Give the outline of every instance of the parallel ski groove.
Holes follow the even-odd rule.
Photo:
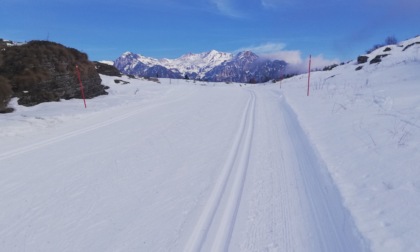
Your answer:
[[[253,129],[255,106],[255,94],[251,93],[252,96],[251,107],[247,118],[245,135],[240,145],[241,149],[237,157],[236,168],[236,173],[233,179],[233,186],[229,193],[226,206],[220,223],[216,232],[216,236],[211,251],[226,251],[228,250],[237,214],[239,207],[247,171],[253,133]]]
[[[217,228],[216,236],[213,241],[209,241],[212,245],[211,251],[224,251],[228,249],[241,197],[246,175],[252,138],[256,97],[254,92],[250,91],[250,97],[240,123],[240,127],[232,148],[221,174],[218,178],[211,194],[186,245],[184,251],[201,251],[207,239],[208,232],[212,226]],[[225,194],[228,194],[228,202],[226,206],[222,206],[220,203]],[[222,219],[217,222],[215,218],[217,212],[222,212]],[[228,184],[232,184],[231,190],[225,193],[225,191]]]
[[[108,120],[102,122],[96,123],[90,126],[69,132],[65,134],[45,140],[19,148],[5,152],[0,154],[0,160],[3,160],[29,152],[55,143],[93,131],[103,127],[105,127],[124,120],[140,113],[147,109],[150,109],[159,106],[171,103],[178,101],[178,99],[168,102],[163,102],[156,105],[145,107],[128,112],[112,118]]]
[[[110,125],[116,122],[121,121],[134,115],[138,113],[138,110],[133,112],[127,113],[104,122],[98,123],[85,128],[84,128],[67,133],[57,137],[52,138],[36,143],[17,149],[6,152],[0,155],[0,160],[2,160],[34,150],[54,143],[62,141],[66,139],[74,137],[97,129],[103,127]]]

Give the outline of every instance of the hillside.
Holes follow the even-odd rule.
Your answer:
[[[32,106],[43,102],[58,101],[62,99],[82,98],[81,92],[76,70],[76,65],[78,66],[81,78],[84,88],[84,94],[86,98],[92,98],[101,95],[107,94],[106,87],[101,84],[101,80],[97,72],[94,64],[88,60],[88,56],[75,49],[66,47],[57,43],[46,41],[31,41],[24,44],[14,44],[10,43],[4,46],[0,52],[0,86],[9,86],[7,93],[3,92],[4,99],[0,107],[5,108],[11,96],[12,97],[18,97],[18,103],[27,106]]]
[[[302,126],[328,167],[331,175],[363,236],[368,239],[372,251],[420,251],[418,237],[420,220],[417,214],[420,210],[420,157],[418,147],[420,143],[420,36],[393,45],[381,47],[368,54],[361,55],[366,60],[355,60],[329,71],[311,73],[310,97],[306,97],[307,75],[298,76],[282,81],[281,88],[287,101],[297,114]]]

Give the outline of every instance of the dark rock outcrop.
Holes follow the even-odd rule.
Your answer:
[[[362,64],[367,62],[369,58],[368,56],[358,56],[357,61],[358,64]]]
[[[101,84],[102,80],[97,72],[93,63],[89,61],[87,55],[75,49],[66,47],[57,43],[46,41],[33,41],[20,46],[12,46],[2,49],[0,53],[0,75],[8,79],[13,91],[13,96],[18,97],[18,103],[27,106],[32,106],[43,102],[56,101],[63,99],[82,98],[79,81],[77,75],[76,64],[80,72],[80,76],[84,87],[84,93],[86,98],[92,98],[101,95],[107,94],[106,87]]]
[[[358,71],[362,69],[363,67],[364,66],[359,66],[354,70]]]
[[[95,66],[98,73],[101,74],[109,76],[114,76],[121,77],[122,75],[120,71],[115,67],[114,66],[103,63],[96,61],[94,61]]]
[[[388,54],[384,54],[382,55],[378,55],[370,61],[370,64],[379,63],[383,60],[381,59],[385,57],[388,56]]]
[[[11,87],[8,80],[5,78],[1,76],[0,77],[0,113],[7,113],[13,111],[13,109],[7,107],[8,103],[9,102],[12,95],[12,92]]]
[[[406,46],[403,50],[404,51],[413,46],[417,44],[420,44],[420,42],[415,42],[413,43],[412,43]]]
[[[6,47],[7,47],[7,45],[6,41],[5,41],[2,39],[0,39],[0,50]]]

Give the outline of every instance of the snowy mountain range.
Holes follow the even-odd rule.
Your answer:
[[[279,79],[283,69],[287,66],[287,62],[279,60],[270,60],[262,58],[250,51],[241,52],[235,55],[231,53],[221,52],[214,50],[197,54],[189,53],[175,59],[166,59],[168,58],[158,59],[152,58],[130,52],[126,52],[114,61],[114,66],[124,73],[129,74],[147,77],[178,78],[182,78],[197,79],[211,81],[242,82],[246,83],[251,82],[255,83],[260,82],[264,82],[273,79]]]

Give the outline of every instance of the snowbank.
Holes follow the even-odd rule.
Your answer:
[[[307,74],[283,81],[282,86],[286,98],[297,114],[305,130],[319,150],[344,198],[345,204],[350,210],[362,234],[370,240],[372,251],[420,251],[420,244],[418,237],[420,230],[420,153],[419,147],[420,139],[420,44],[415,44],[404,50],[407,46],[420,41],[418,37],[390,47],[391,49],[379,64],[364,63],[362,70],[356,71],[357,61],[336,68],[331,71],[311,73],[311,83],[310,96],[306,98]],[[369,57],[373,58],[384,53],[385,46],[374,51]]]

